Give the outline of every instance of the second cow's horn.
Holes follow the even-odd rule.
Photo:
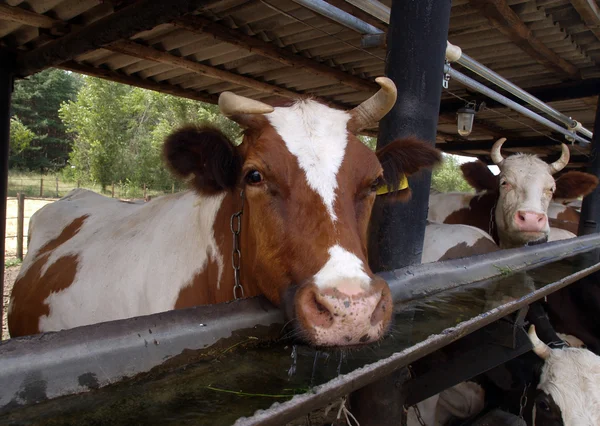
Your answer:
[[[506,138],[499,138],[494,144],[491,151],[491,158],[493,162],[495,165],[499,165],[504,159],[501,153],[501,149],[503,144],[506,140]]]
[[[561,157],[556,161],[550,164],[551,174],[557,173],[558,172],[562,170],[568,164],[570,157],[570,153],[569,148],[566,144],[562,143],[561,146],[562,150]]]

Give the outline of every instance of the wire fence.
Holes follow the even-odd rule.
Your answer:
[[[66,181],[57,176],[41,176],[37,177],[23,176],[9,177],[8,192],[7,196],[16,197],[18,193],[23,193],[28,197],[51,198],[59,198],[64,196],[74,189],[79,188],[88,189],[101,194],[115,198],[129,199],[155,197],[169,193],[179,192],[186,189],[179,184],[172,184],[170,190],[152,188],[148,185],[144,184],[140,186],[133,185],[127,182],[115,182],[103,188],[101,185],[87,182],[75,181]]]
[[[12,263],[18,259],[22,259],[27,250],[26,241],[30,217],[38,210],[47,204],[51,203],[64,196],[74,189],[79,188],[91,190],[109,197],[127,200],[149,201],[153,198],[170,193],[179,192],[186,189],[183,185],[173,184],[170,191],[162,189],[153,189],[146,185],[139,187],[127,183],[117,182],[103,188],[99,185],[79,182],[64,181],[58,176],[45,176],[9,176],[5,242],[5,265]]]

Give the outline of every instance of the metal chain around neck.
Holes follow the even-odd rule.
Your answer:
[[[232,265],[234,272],[234,283],[233,294],[235,300],[239,299],[238,292],[241,293],[241,298],[245,298],[243,286],[240,281],[241,254],[240,243],[240,236],[242,225],[241,219],[243,214],[244,202],[244,191],[242,190],[240,194],[242,204],[240,210],[232,215],[230,221],[230,227],[233,237],[232,261]]]
[[[528,400],[527,397],[527,392],[530,385],[530,383],[527,383],[524,388],[520,399],[520,403],[519,418],[524,421],[523,412],[524,410],[527,405]]]

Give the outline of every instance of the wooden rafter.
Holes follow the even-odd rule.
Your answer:
[[[21,76],[26,76],[50,67],[72,59],[82,54],[99,48],[118,40],[127,39],[140,32],[180,17],[211,3],[216,0],[141,0],[116,12],[31,51],[20,54],[17,58],[17,73]]]
[[[510,7],[505,0],[469,0],[470,4],[481,12],[495,28],[507,37],[521,49],[534,59],[549,69],[560,74],[573,79],[579,79],[580,75],[579,70],[572,64],[562,58],[535,37],[531,31],[514,11]]]
[[[571,0],[571,3],[583,20],[588,28],[593,32],[596,37],[600,40],[600,8],[595,0]]]
[[[54,27],[56,20],[48,16],[39,14],[17,7],[4,4],[0,4],[0,17],[5,20],[35,27],[48,29]]]
[[[207,33],[224,42],[235,45],[259,55],[271,59],[284,65],[300,69],[316,76],[333,79],[342,84],[357,90],[370,92],[378,90],[378,84],[360,78],[305,57],[293,53],[287,50],[248,35],[200,16],[191,16],[176,20],[172,22],[178,27],[197,34]]]
[[[176,96],[203,102],[208,103],[217,104],[218,100],[218,96],[205,93],[200,93],[194,90],[184,89],[174,85],[155,82],[151,80],[135,77],[104,68],[96,68],[73,61],[68,61],[56,66],[59,68],[124,84],[164,93],[170,94]]]
[[[202,64],[188,59],[173,55],[172,53],[166,52],[128,40],[129,41],[118,41],[104,48],[106,49],[115,52],[176,67],[183,68],[198,74],[250,88],[263,92],[294,99],[301,98],[303,94],[267,83],[261,82],[248,77]]]

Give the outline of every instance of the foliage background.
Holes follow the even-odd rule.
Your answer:
[[[22,182],[28,174],[59,175],[61,181],[77,182],[104,191],[115,183],[127,193],[145,185],[155,191],[171,191],[175,181],[162,162],[162,142],[169,132],[185,123],[209,123],[219,128],[232,140],[239,142],[241,132],[237,124],[223,117],[216,106],[59,70],[50,69],[16,82],[11,121],[11,153],[10,160],[11,174],[18,173]],[[472,191],[460,173],[458,159],[445,155],[445,163],[433,172],[432,187],[438,191]],[[360,140],[375,150],[376,139],[360,136]]]

